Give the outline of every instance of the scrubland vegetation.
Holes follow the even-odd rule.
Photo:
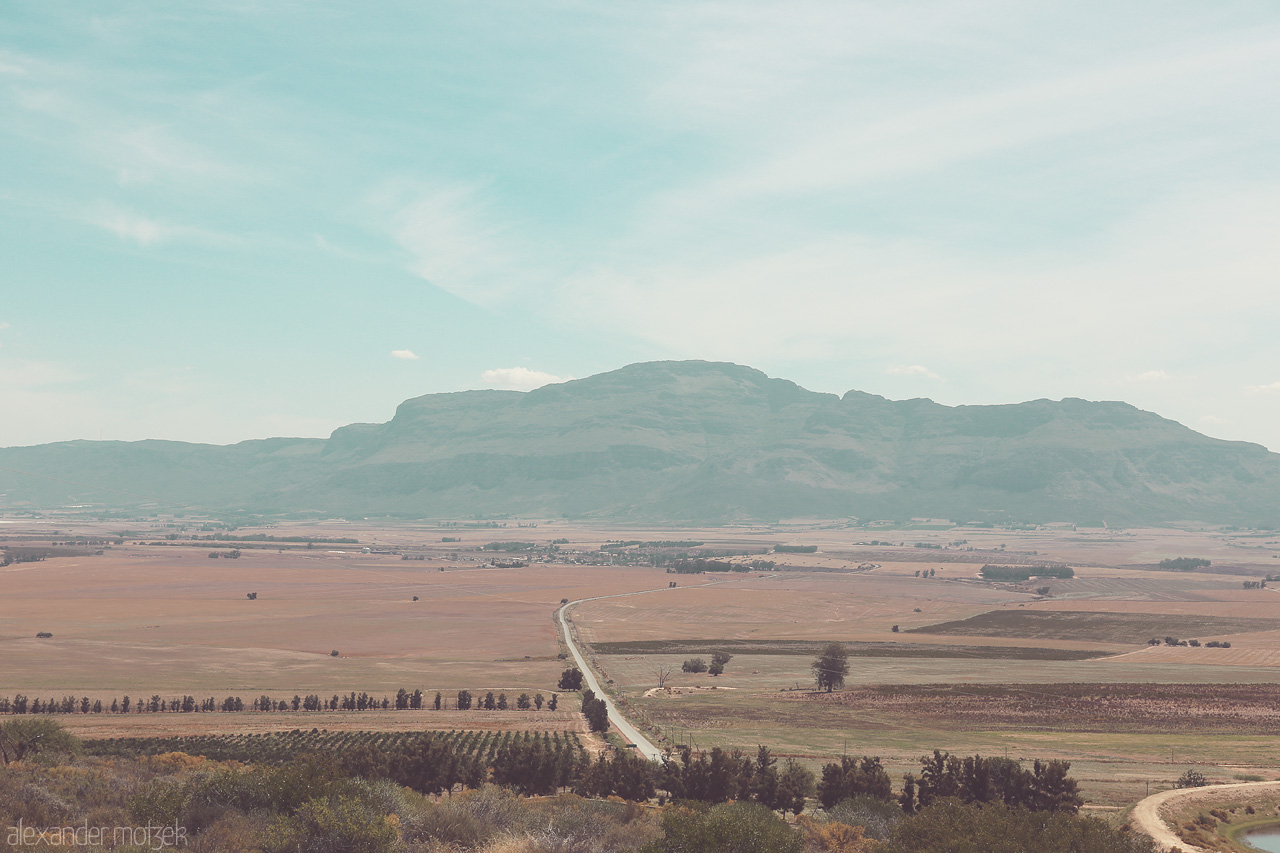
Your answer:
[[[1062,762],[1038,763],[1032,771],[1004,759],[960,758],[937,752],[922,759],[921,777],[896,793],[876,758],[830,763],[816,788],[812,774],[790,761],[780,766],[763,746],[754,759],[719,751],[656,765],[622,752],[590,759],[570,737],[457,732],[447,736],[345,734],[340,744],[320,733],[292,733],[285,737],[81,744],[51,718],[9,719],[0,732],[11,759],[0,779],[0,826],[44,828],[151,826],[178,828],[192,851],[261,851],[265,853],[461,853],[607,853],[910,853],[1036,850],[1046,853],[1146,853],[1153,849],[1144,839],[1074,814],[1080,800]],[[457,786],[438,783],[461,756],[466,773]],[[817,814],[806,813],[814,792],[826,809]],[[223,758],[159,749],[180,745]],[[534,777],[547,781],[542,787],[525,784]]]

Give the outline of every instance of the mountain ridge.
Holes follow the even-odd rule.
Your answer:
[[[1256,444],[1215,439],[1121,401],[1039,400],[992,406],[946,406],[923,397],[897,401],[855,390],[839,395],[816,392],[745,366],[724,362],[668,361],[642,363],[529,391],[466,391],[410,397],[386,423],[341,426],[326,439],[268,438],[222,446],[176,442],[70,442],[0,450],[0,466],[45,478],[0,471],[0,508],[15,509],[82,503],[124,507],[140,501],[199,506],[214,511],[451,517],[478,515],[562,516],[695,523],[810,517],[896,518],[926,516],[967,520],[1078,521],[1106,519],[1125,524],[1165,524],[1190,520],[1269,526],[1280,521],[1280,456]]]

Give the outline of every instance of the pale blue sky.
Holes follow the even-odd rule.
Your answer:
[[[408,396],[476,387],[529,387],[547,377],[580,377],[644,359],[691,358],[739,361],[820,391],[858,390],[958,404],[1068,397],[1128,400],[1212,435],[1280,445],[1280,6],[1272,2],[534,3],[150,3],[9,1],[0,10],[0,401],[0,446],[79,438],[168,438],[222,443],[272,435],[323,435],[346,422],[386,420]]]

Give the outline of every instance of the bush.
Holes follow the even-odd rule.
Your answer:
[[[834,821],[820,821],[808,816],[800,816],[798,822],[805,840],[805,849],[807,853],[874,853],[880,846],[877,841],[866,836],[865,828]]]
[[[0,762],[7,764],[11,761],[27,759],[42,755],[75,754],[81,750],[80,740],[66,730],[58,721],[46,717],[13,719],[0,724]]]
[[[708,666],[705,660],[701,657],[685,660],[682,665],[682,671],[686,673],[702,673],[708,671]]]
[[[827,818],[832,821],[865,828],[867,837],[879,840],[887,839],[895,826],[905,818],[904,813],[899,805],[895,802],[864,795],[842,801],[825,812]]]
[[[264,849],[270,853],[380,853],[396,849],[399,835],[397,818],[382,813],[362,797],[340,795],[323,799],[312,799],[305,803],[291,816],[278,818],[268,832]]]
[[[884,853],[1072,853],[1156,853],[1157,848],[1150,837],[1111,828],[1098,819],[1078,816],[1063,812],[1034,812],[1006,807],[1003,803],[965,804],[953,799],[944,799],[926,808],[913,818],[902,821],[894,828]]]
[[[1182,774],[1174,783],[1175,788],[1183,788],[1202,787],[1207,785],[1208,781],[1204,774],[1195,768],[1187,768]]]
[[[662,823],[664,838],[642,848],[650,853],[801,853],[803,846],[801,836],[793,831],[785,821],[771,810],[756,803],[736,802],[718,805],[706,810],[677,807],[669,809],[664,815]]]

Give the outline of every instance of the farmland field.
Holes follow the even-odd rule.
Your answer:
[[[814,765],[844,752],[879,754],[898,773],[931,749],[1070,759],[1094,803],[1124,804],[1149,785],[1166,785],[1193,761],[1212,777],[1264,772],[1280,761],[1273,683],[1280,679],[1280,600],[1273,588],[1244,589],[1277,569],[1280,548],[1238,530],[962,529],[934,523],[868,528],[814,524],[711,529],[624,528],[563,521],[518,525],[294,523],[209,534],[209,523],[168,519],[116,522],[10,519],[0,527],[0,546],[45,558],[0,567],[0,696],[76,697],[245,697],[368,692],[376,701],[415,688],[445,697],[443,710],[73,714],[64,720],[87,737],[202,736],[319,730],[340,731],[508,730],[575,733],[590,743],[574,702],[556,711],[458,711],[449,704],[458,691],[552,694],[565,663],[552,614],[563,600],[587,599],[572,611],[572,627],[624,708],[659,744],[752,749],[760,743]],[[809,663],[830,640],[847,644],[851,664],[844,691],[815,695]],[[997,584],[979,577],[982,564],[1033,565],[1049,561],[1072,565],[1074,578]],[[667,567],[683,554],[731,562],[768,561],[749,571],[672,575]],[[684,661],[719,651],[732,656],[721,676],[681,671]],[[1155,563],[1172,555],[1211,558],[1211,571],[1159,572]],[[1165,635],[1231,642],[1230,649],[1146,644]],[[781,543],[815,545],[814,553],[773,553]]]

